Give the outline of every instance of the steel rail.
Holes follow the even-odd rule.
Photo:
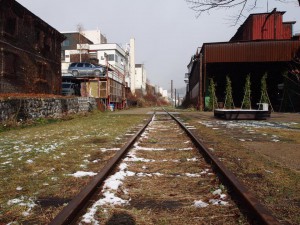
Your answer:
[[[117,164],[128,151],[131,146],[133,145],[136,140],[146,128],[153,119],[156,112],[154,112],[153,116],[149,119],[143,127],[117,152],[115,156],[111,158],[101,171],[95,176],[91,182],[80,191],[80,193],[73,198],[68,205],[63,208],[60,212],[50,223],[50,225],[61,225],[72,224],[77,216],[81,211],[88,203],[91,198],[96,192],[99,187],[100,187],[111,172],[116,166]]]
[[[190,138],[192,139],[198,150],[210,163],[213,167],[216,172],[222,175],[223,181],[232,189],[233,189],[243,203],[242,207],[246,209],[251,212],[251,218],[255,221],[259,222],[259,224],[274,225],[280,225],[279,221],[275,218],[267,208],[261,204],[253,194],[246,188],[244,184],[239,181],[235,175],[225,167],[226,166],[204,146],[198,137],[198,136],[188,129],[173,115],[165,110],[185,131]]]

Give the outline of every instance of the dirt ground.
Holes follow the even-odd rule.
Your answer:
[[[279,162],[282,166],[287,167],[293,170],[300,171],[300,144],[291,142],[286,140],[282,142],[265,142],[261,140],[258,141],[254,140],[250,142],[244,142],[245,147],[258,152],[273,161]],[[261,122],[279,123],[282,124],[291,123],[297,126],[290,131],[295,132],[300,136],[300,113],[282,113],[272,112],[270,118]],[[196,111],[192,112],[168,109],[169,111],[173,111],[185,115],[190,115],[197,118],[214,121],[220,121],[219,119],[215,119],[212,112],[200,112]],[[117,114],[152,114],[155,110],[155,108],[136,108],[132,109],[113,112]],[[242,134],[240,138],[250,138],[254,135],[250,133],[248,135]],[[227,130],[226,132],[232,131],[235,136],[240,134],[235,134],[241,130],[236,131],[232,130]],[[283,139],[288,139],[289,133],[288,131],[284,136]]]
[[[275,127],[267,127],[253,128],[254,132],[245,132],[243,128],[237,129],[226,129],[226,133],[230,135],[231,134],[235,139],[242,140],[243,138],[243,145],[247,148],[256,152],[266,157],[271,161],[275,161],[283,166],[291,169],[300,172],[300,113],[272,113],[270,118],[259,122],[264,123],[270,123],[276,125]],[[203,118],[214,121],[221,121],[213,117],[213,113],[209,112],[199,112],[198,115]],[[194,115],[198,113],[186,113],[192,115]],[[258,135],[263,135],[267,138],[262,137]],[[242,123],[245,121],[237,121]],[[268,140],[267,137],[272,138]]]

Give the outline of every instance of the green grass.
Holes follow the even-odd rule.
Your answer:
[[[39,199],[52,198],[69,200],[76,195],[91,177],[75,178],[69,175],[79,171],[90,171],[97,172],[104,166],[106,162],[114,153],[114,151],[103,152],[100,148],[110,148],[120,146],[127,141],[126,132],[133,132],[133,128],[138,124],[143,123],[144,119],[149,117],[146,115],[116,115],[112,113],[107,113],[95,112],[86,116],[80,116],[65,121],[40,119],[34,125],[22,126],[2,130],[0,138],[0,202],[1,206],[0,215],[0,222],[8,223],[15,220],[21,223],[28,221],[33,221],[38,224],[45,224],[49,222],[58,209],[54,209],[54,212],[47,208],[42,208],[37,206],[30,210],[29,203],[35,202]],[[20,199],[22,204],[8,204],[11,199]],[[28,212],[28,216],[24,216],[24,212]]]

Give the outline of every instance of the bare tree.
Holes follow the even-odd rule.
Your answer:
[[[246,11],[250,11],[256,8],[257,4],[259,0],[186,0],[186,1],[190,6],[190,8],[196,12],[197,19],[203,12],[208,12],[215,9],[229,9],[239,7],[240,9],[239,13],[238,14],[235,19],[235,25],[237,24],[241,17],[243,17],[243,13]],[[300,0],[275,0],[284,3],[288,3],[292,1],[298,1],[300,7]]]

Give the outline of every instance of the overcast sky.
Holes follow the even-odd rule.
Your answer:
[[[153,85],[158,85],[165,89],[169,90],[173,79],[175,89],[185,87],[184,78],[190,58],[203,43],[228,41],[235,33],[241,23],[234,27],[231,16],[237,15],[239,8],[231,10],[218,10],[203,14],[198,18],[196,18],[196,13],[190,9],[188,4],[183,0],[84,0],[16,0],[36,15],[56,29],[61,32],[66,31],[76,31],[76,25],[81,24],[85,30],[90,30],[99,29],[107,38],[109,43],[117,43],[121,45],[128,43],[131,37],[135,38],[136,46],[136,64],[141,63],[145,65],[147,72],[147,77]],[[294,26],[294,33],[300,33],[300,8],[295,0],[290,0],[290,3],[283,4],[274,0],[269,0],[269,11],[276,7],[278,11],[287,11],[284,15],[284,21],[294,21],[298,22]],[[267,11],[267,0],[259,0],[261,4],[254,10],[249,13],[259,13]]]

